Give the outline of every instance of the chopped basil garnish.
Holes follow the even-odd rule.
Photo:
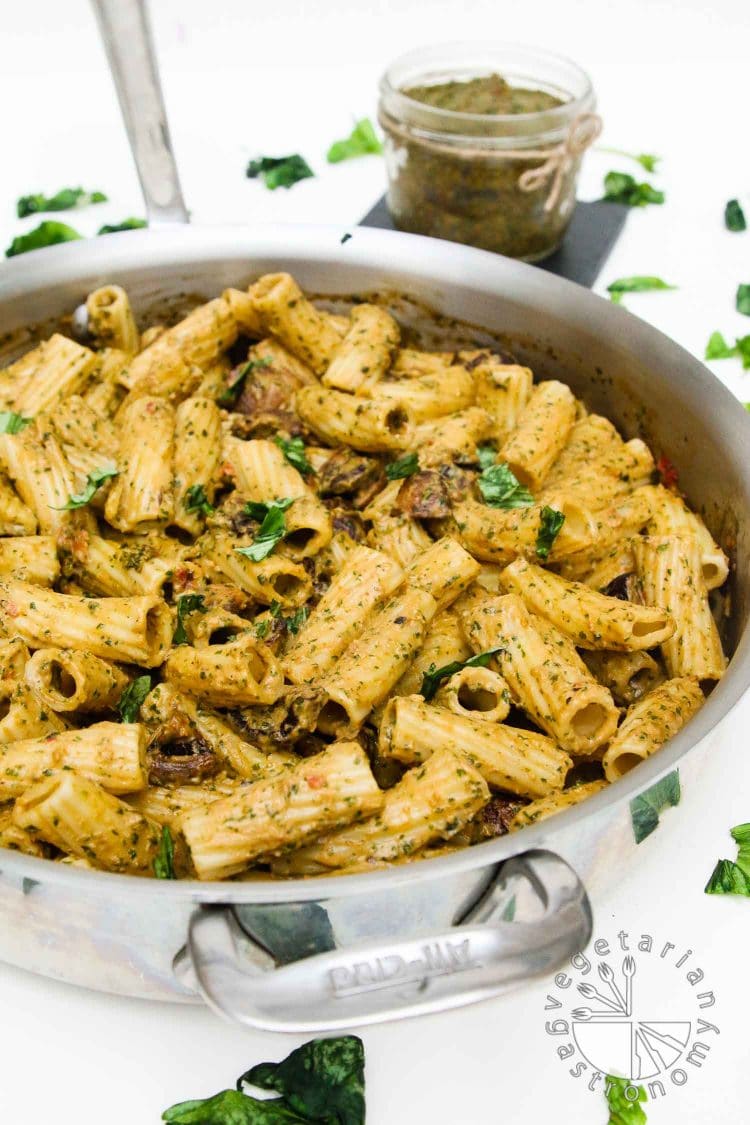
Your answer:
[[[501,647],[495,647],[473,656],[464,661],[454,661],[437,669],[433,663],[425,674],[424,672],[420,693],[426,701],[430,701],[435,695],[441,682],[466,667],[486,667],[493,656],[500,651]]]
[[[162,879],[175,879],[174,860],[174,844],[169,826],[163,825],[159,848],[153,862],[153,870],[156,877]]]
[[[124,691],[117,705],[117,709],[120,714],[123,723],[136,723],[140,708],[151,688],[151,675],[145,674],[132,681]]]
[[[638,183],[632,175],[615,171],[611,171],[605,176],[603,201],[622,203],[630,207],[645,206],[649,204],[664,204],[665,194],[646,182]]]
[[[102,235],[146,228],[148,224],[147,220],[135,217],[129,217],[116,224],[105,224],[99,228],[96,235]]]
[[[5,252],[6,257],[11,257],[35,250],[74,240],[80,240],[83,236],[73,228],[66,224],[55,220],[45,220],[38,226],[25,234],[15,237]]]
[[[286,524],[284,514],[293,502],[293,498],[282,498],[268,503],[248,502],[245,506],[245,512],[260,523],[260,527],[251,546],[234,548],[238,553],[254,562],[260,562],[268,556],[286,533]]]
[[[478,487],[486,504],[493,507],[507,510],[531,506],[534,502],[532,494],[519,481],[506,463],[494,463],[490,458],[488,447],[479,447],[477,452],[480,462],[484,467],[478,479]]]
[[[16,434],[22,430],[32,422],[32,418],[23,416],[14,412],[0,412],[0,433]]]
[[[314,472],[312,466],[306,458],[304,442],[300,437],[294,437],[288,440],[278,436],[273,439],[275,443],[282,451],[287,461],[301,473],[304,475]]]
[[[660,278],[653,276],[634,276],[617,279],[607,286],[607,290],[613,303],[621,303],[622,295],[626,293],[662,290],[673,290],[678,288],[665,282]]]
[[[330,147],[327,153],[327,162],[332,163],[337,163],[347,159],[368,154],[379,154],[383,153],[383,147],[369,118],[363,118],[356,123],[349,137],[335,142]]]
[[[253,371],[267,367],[272,363],[271,357],[264,357],[249,360],[239,368],[232,380],[217,398],[218,405],[229,406],[235,402],[241,390],[245,380]]]
[[[724,216],[726,229],[735,233],[747,230],[747,224],[743,208],[737,199],[732,199],[726,203]]]
[[[308,612],[306,606],[301,606],[296,610],[294,614],[286,619],[286,624],[289,631],[295,636],[307,620]]]
[[[248,178],[261,178],[268,189],[273,190],[279,187],[289,188],[303,179],[313,177],[314,173],[302,156],[297,153],[281,157],[260,157],[249,162],[245,173]]]
[[[179,645],[186,644],[188,640],[184,622],[186,617],[195,612],[205,612],[204,596],[196,594],[181,595],[177,600],[177,621],[173,636],[173,645]]]
[[[86,506],[92,499],[96,492],[102,484],[118,475],[118,470],[114,468],[93,469],[88,475],[86,484],[82,493],[70,496],[66,504],[55,510],[75,510]]]
[[[88,192],[81,188],[64,188],[51,196],[47,196],[42,193],[33,194],[19,198],[17,202],[17,214],[20,219],[35,213],[61,211],[76,208],[107,201],[108,197],[100,191]]]
[[[386,477],[391,481],[408,478],[416,473],[419,469],[419,461],[417,452],[412,452],[394,461],[387,463],[385,467]]]
[[[185,495],[184,502],[185,509],[189,512],[194,512],[203,515],[208,515],[214,512],[215,509],[206,496],[205,490],[203,484],[196,484],[189,487]]]
[[[565,515],[561,512],[546,505],[542,508],[540,525],[536,542],[536,555],[543,560],[547,559],[554,543],[565,521]]]
[[[746,823],[731,828],[731,834],[738,846],[738,852],[736,861],[726,860],[719,860],[704,889],[706,894],[737,894],[750,897],[750,824]]]

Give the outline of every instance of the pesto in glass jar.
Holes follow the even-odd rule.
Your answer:
[[[466,45],[413,52],[397,61],[381,80],[379,118],[385,134],[385,153],[389,180],[388,205],[397,228],[469,244],[530,261],[542,259],[559,247],[574,210],[576,185],[582,154],[573,147],[561,167],[541,171],[549,157],[566,145],[582,115],[592,115],[595,97],[588,78],[575,64],[545,53],[517,47],[484,48]],[[523,190],[530,177],[532,190]]]

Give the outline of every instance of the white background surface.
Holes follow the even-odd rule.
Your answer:
[[[154,0],[153,11],[166,95],[186,196],[196,221],[284,220],[355,223],[382,191],[384,171],[377,157],[328,168],[323,157],[329,142],[348,133],[353,117],[374,113],[376,81],[385,64],[398,52],[424,43],[477,38],[536,43],[575,57],[592,75],[607,128],[602,144],[663,155],[656,183],[667,191],[667,204],[634,214],[597,287],[620,275],[655,274],[680,287],[676,292],[627,297],[628,306],[699,355],[714,328],[730,337],[750,332],[750,322],[733,311],[736,283],[750,280],[750,235],[727,234],[721,221],[726,198],[750,192],[746,122],[749,13],[746,0],[633,0],[627,5],[594,0],[543,0],[523,5],[469,0],[459,4],[434,0],[310,1]],[[213,1094],[254,1062],[282,1057],[298,1040],[237,1031],[203,1010],[150,1004],[81,992],[0,965],[0,1108],[3,1120],[86,1125],[152,1125],[174,1101]],[[746,1107],[749,902],[704,896],[701,889],[718,856],[733,855],[728,828],[750,818],[750,771],[745,748],[750,709],[747,697],[724,727],[721,747],[706,768],[702,816],[687,819],[674,810],[643,856],[643,869],[594,901],[598,934],[646,931],[694,949],[718,999],[709,1017],[722,1028],[707,1065],[647,1112],[655,1125],[747,1122]],[[83,0],[39,0],[34,4],[2,4],[0,27],[0,116],[3,144],[0,184],[0,246],[37,221],[13,219],[17,195],[79,185],[106,190],[112,203],[65,217],[84,233],[143,210],[92,15]],[[365,1031],[369,1121],[376,1125],[606,1122],[604,1100],[568,1076],[543,1028],[543,984],[506,999],[448,1015]],[[243,177],[249,156],[300,150],[319,174],[288,191],[270,192]],[[623,160],[592,153],[579,192],[586,199],[600,195],[602,176],[611,166],[641,174]],[[750,377],[733,359],[712,367],[743,400],[750,400]]]

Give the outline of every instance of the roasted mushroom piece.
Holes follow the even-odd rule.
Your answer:
[[[431,469],[417,472],[403,481],[397,497],[397,506],[408,515],[415,518],[426,519],[442,518],[448,516],[451,511],[450,501],[447,487],[439,471]]]
[[[346,448],[342,448],[335,451],[322,466],[318,474],[318,489],[321,496],[345,496],[351,498],[351,505],[356,509],[364,508],[378,491],[384,486],[386,480],[382,464],[376,459]]]

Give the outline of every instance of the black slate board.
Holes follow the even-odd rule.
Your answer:
[[[578,202],[574,215],[562,246],[548,258],[535,264],[541,268],[588,287],[593,285],[623,229],[629,208],[622,204],[595,202]],[[387,209],[385,197],[382,197],[361,221],[359,225],[394,230],[394,224]]]

